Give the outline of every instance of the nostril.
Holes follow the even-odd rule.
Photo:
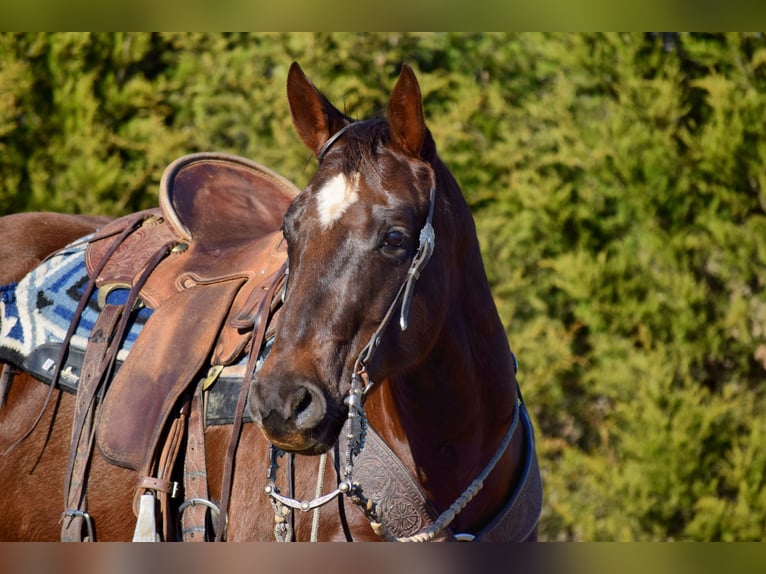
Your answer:
[[[295,407],[294,412],[297,417],[307,410],[311,406],[312,400],[312,395],[304,386],[297,391],[295,399],[297,403]]]
[[[293,403],[294,405],[293,414],[296,426],[300,429],[309,429],[314,427],[320,422],[324,415],[325,410],[323,397],[320,392],[302,385],[296,392],[293,397]]]

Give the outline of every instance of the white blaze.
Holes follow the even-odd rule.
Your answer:
[[[337,220],[341,217],[348,207],[358,200],[357,186],[358,180],[358,174],[354,175],[351,180],[347,179],[343,174],[338,174],[326,183],[319,191],[317,195],[318,209],[319,219],[323,227],[328,228]]]

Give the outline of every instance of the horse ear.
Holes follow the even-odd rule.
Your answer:
[[[293,62],[288,73],[287,86],[287,92],[288,102],[294,126],[299,136],[308,148],[317,156],[324,143],[341,128],[349,123],[350,119],[335,108],[305,75],[297,62]]]
[[[387,110],[387,118],[390,126],[392,142],[405,152],[411,155],[421,157],[424,142],[428,133],[425,123],[420,88],[413,70],[408,64],[403,64],[401,72],[390,98]]]

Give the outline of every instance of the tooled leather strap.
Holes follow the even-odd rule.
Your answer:
[[[64,490],[65,496],[65,511],[62,523],[61,542],[82,542],[82,529],[87,518],[86,481],[86,470],[91,456],[93,444],[93,428],[94,400],[103,372],[101,366],[107,353],[115,327],[121,315],[122,307],[117,305],[107,305],[99,315],[89,339],[85,355],[76,398],[69,459],[67,467]]]
[[[364,446],[354,460],[353,482],[359,485],[364,500],[358,500],[352,495],[352,501],[358,504],[363,503],[365,514],[368,501],[372,502],[379,515],[375,519],[382,519],[388,531],[399,539],[414,535],[433,524],[438,514],[418,483],[404,465],[372,427],[367,424]],[[451,533],[446,529],[433,540],[444,541],[455,540]]]
[[[189,507],[184,510],[181,516],[183,542],[204,542],[206,538],[206,519],[208,508],[196,502],[208,500],[208,490],[205,449],[203,416],[202,407],[203,400],[201,385],[194,391],[188,423],[188,427],[186,453],[184,461],[184,485],[185,501],[190,502]]]
[[[355,503],[363,505],[362,509],[366,514],[368,501],[373,503],[372,508],[378,508],[379,516],[367,517],[375,520],[382,519],[387,532],[399,539],[410,537],[434,524],[438,515],[418,483],[399,459],[368,423],[364,446],[355,459],[353,479],[360,487],[361,499],[351,498]],[[520,542],[528,539],[538,523],[542,507],[542,485],[536,453],[533,428],[523,401],[519,407],[519,417],[525,432],[525,448],[523,469],[516,487],[502,508],[474,537],[468,534],[468,539],[491,542]],[[432,540],[439,541],[456,540],[455,535],[446,528]]]

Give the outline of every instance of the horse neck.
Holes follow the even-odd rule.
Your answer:
[[[470,212],[457,185],[445,185],[443,181],[439,192],[444,194],[440,216],[452,218],[452,233],[436,234],[444,250],[459,249],[459,266],[447,266],[451,275],[446,282],[452,287],[447,295],[446,314],[429,356],[412,371],[385,382],[368,408],[372,423],[419,480],[440,512],[453,502],[482,470],[497,449],[510,423],[516,398],[515,377],[512,358],[505,333],[489,289]],[[512,472],[513,460],[500,465],[496,478]],[[474,521],[483,513],[478,508]],[[472,518],[469,511],[465,521],[470,522]]]

